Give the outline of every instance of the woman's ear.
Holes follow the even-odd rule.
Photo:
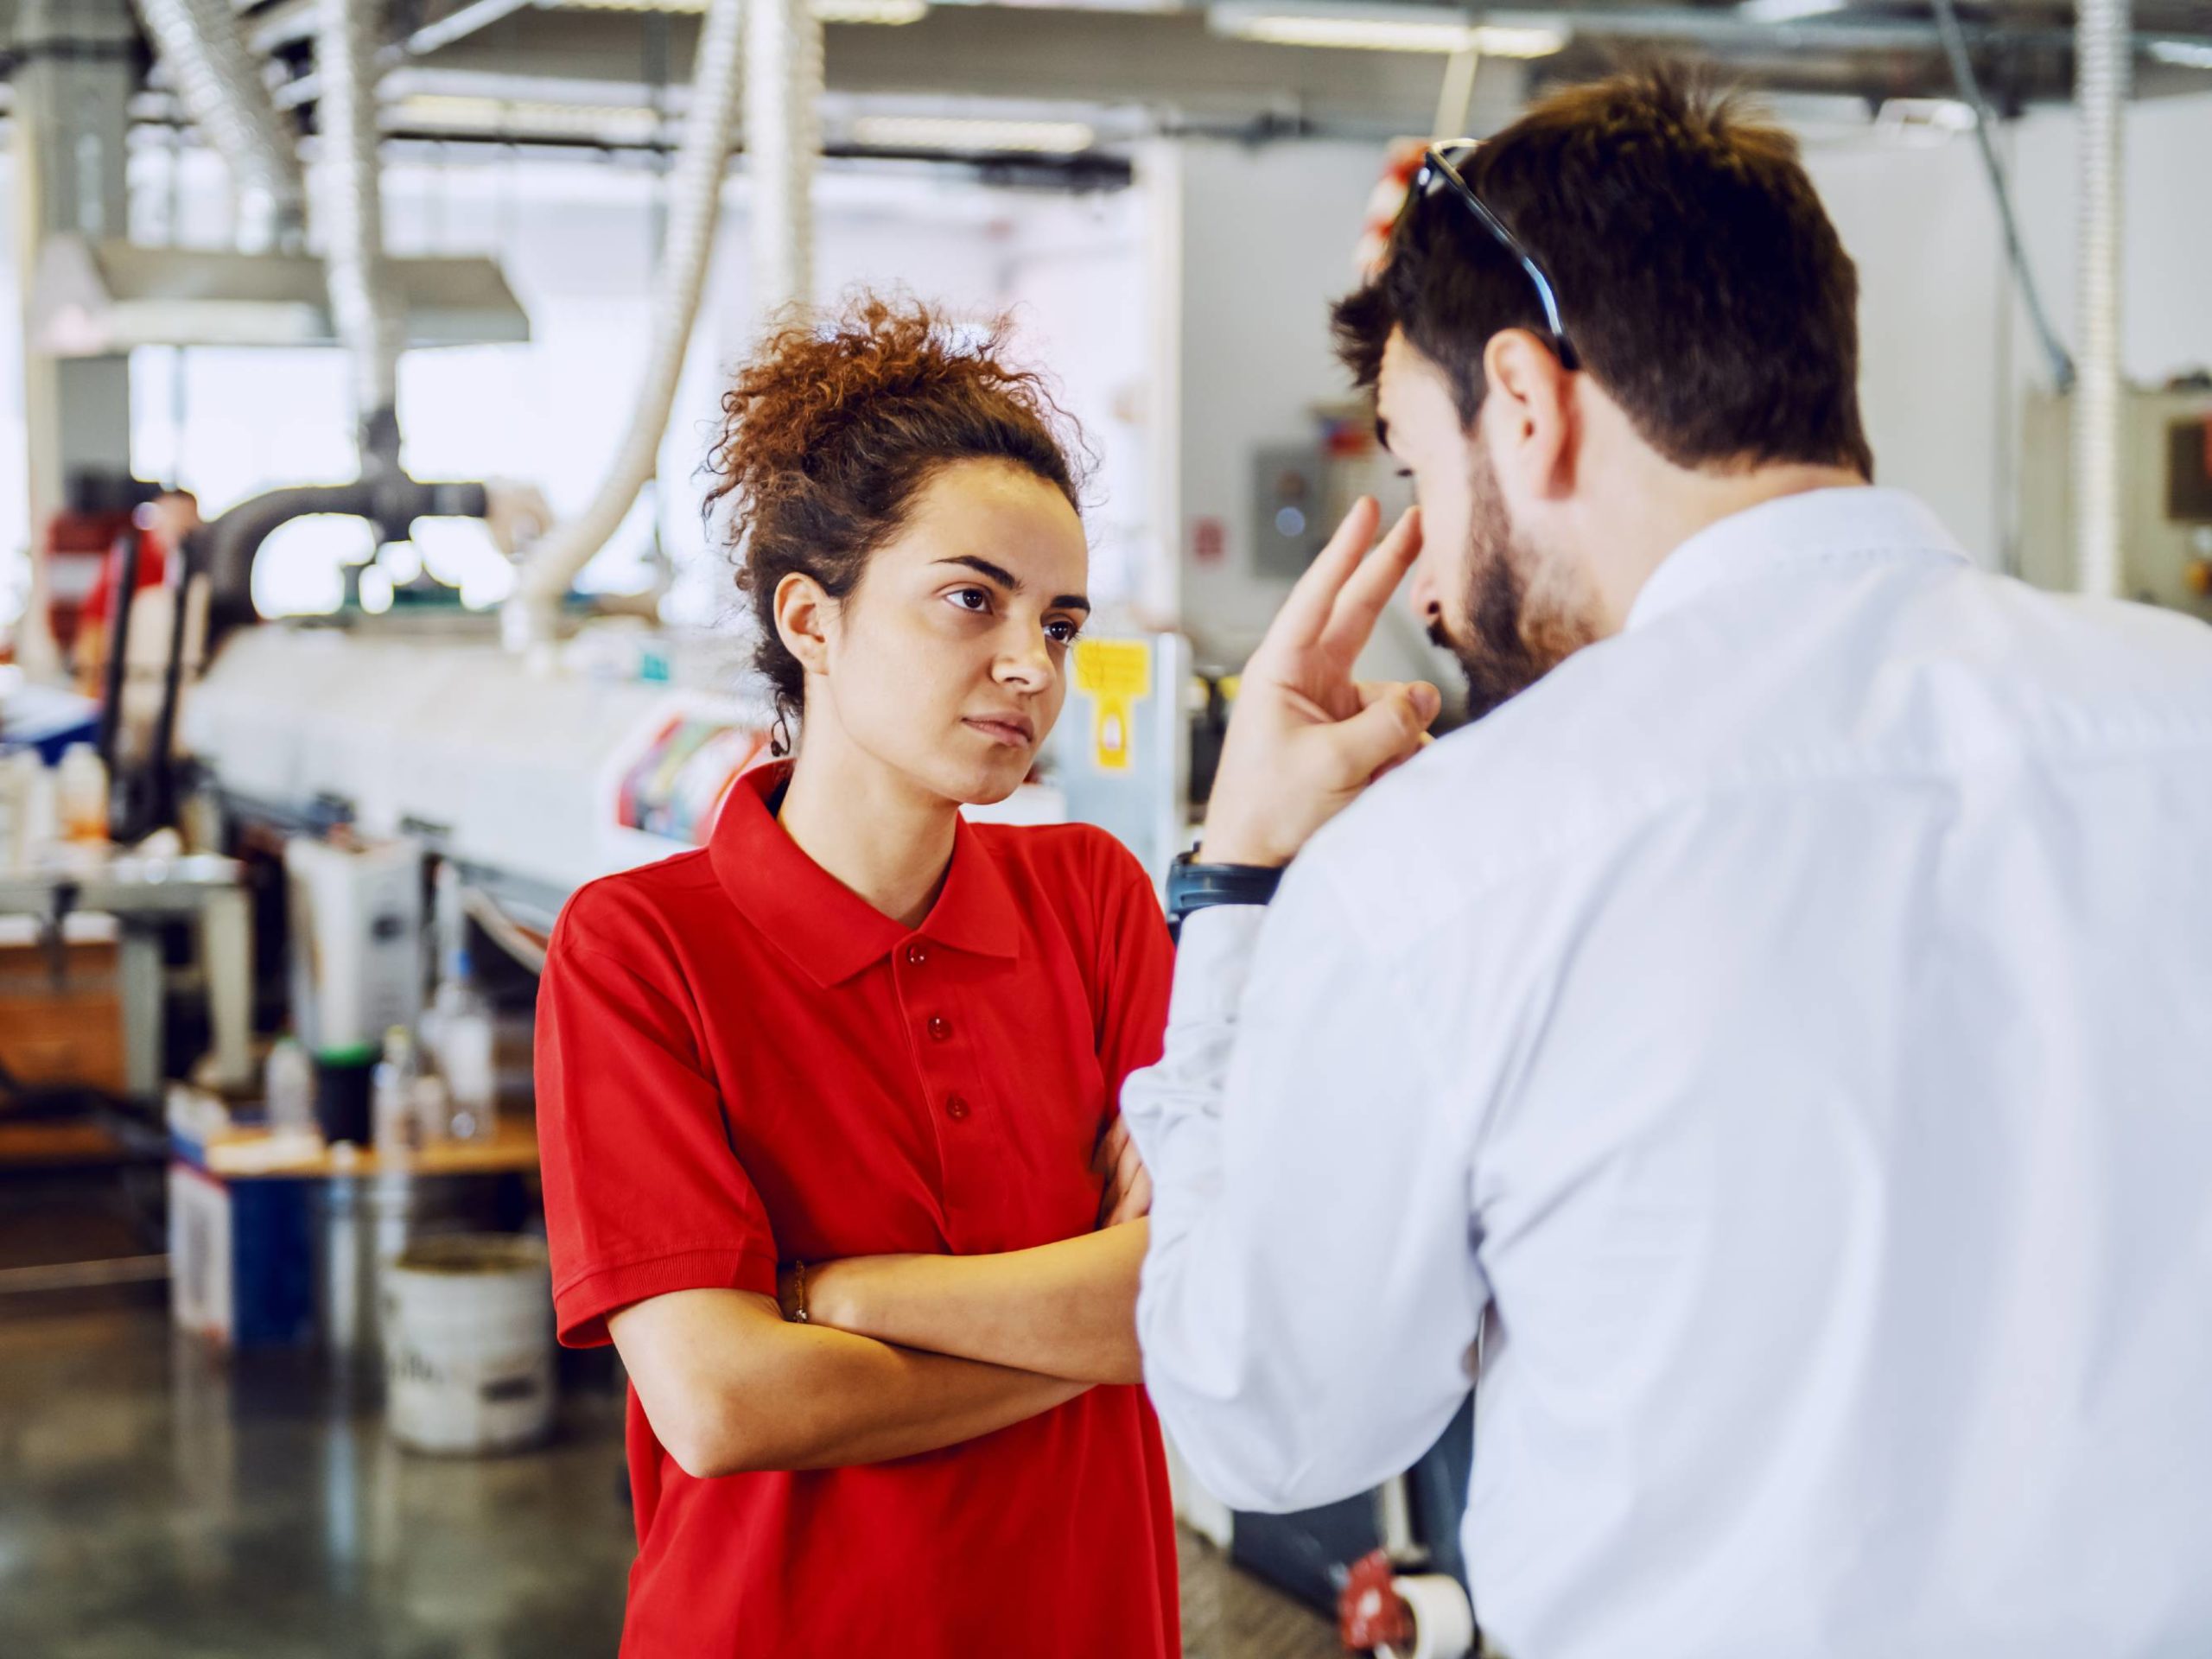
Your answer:
[[[834,601],[813,577],[795,571],[782,577],[773,594],[772,612],[780,639],[808,675],[820,675],[828,672],[828,633]]]

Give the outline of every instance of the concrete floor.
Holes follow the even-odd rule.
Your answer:
[[[140,1294],[98,1310],[0,1309],[0,1654],[13,1659],[251,1659],[263,1655],[342,1659],[538,1659],[614,1653],[632,1535],[620,1487],[620,1397],[607,1385],[568,1388],[558,1439],[545,1451],[501,1459],[445,1461],[405,1455],[391,1443],[376,1413],[308,1356],[250,1356],[227,1361],[170,1333],[164,1305]],[[1207,1545],[1185,1539],[1185,1652],[1208,1659],[1323,1659],[1340,1652],[1327,1624],[1231,1568]]]

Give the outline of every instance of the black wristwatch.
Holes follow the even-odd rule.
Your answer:
[[[1283,868],[1260,866],[1197,862],[1192,853],[1185,853],[1173,861],[1167,881],[1166,910],[1172,937],[1179,938],[1184,918],[1196,911],[1221,905],[1263,906],[1270,901],[1281,882]]]

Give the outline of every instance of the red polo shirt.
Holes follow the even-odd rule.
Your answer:
[[[553,938],[538,1003],[537,1106],[558,1327],[570,1345],[603,1344],[609,1313],[679,1288],[732,1287],[773,1295],[778,1262],[892,1253],[1011,1251],[1090,1231],[1102,1192],[1089,1158],[1127,1073],[1160,1056],[1173,966],[1162,915],[1143,869],[1110,836],[1088,826],[1019,829],[962,824],[943,894],[918,931],[887,918],[821,870],[785,836],[766,805],[786,771],[774,766],[739,780],[708,848],[591,884],[570,900]],[[1052,1411],[965,1444],[890,1464],[693,1479],[658,1445],[632,1390],[626,1425],[639,1554],[632,1573],[622,1653],[630,1659],[1169,1659],[1180,1652],[1171,1507],[1159,1428],[1141,1389],[1099,1387]]]

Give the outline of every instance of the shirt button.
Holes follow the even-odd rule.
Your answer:
[[[909,943],[905,952],[906,961],[910,967],[920,968],[926,963],[928,953],[925,948],[919,941]]]
[[[933,1016],[928,1020],[926,1028],[931,1039],[941,1043],[950,1039],[953,1033],[951,1024],[948,1020],[941,1016]]]
[[[969,1115],[970,1108],[964,1097],[954,1096],[946,1102],[945,1109],[949,1117],[957,1122],[965,1120]]]

